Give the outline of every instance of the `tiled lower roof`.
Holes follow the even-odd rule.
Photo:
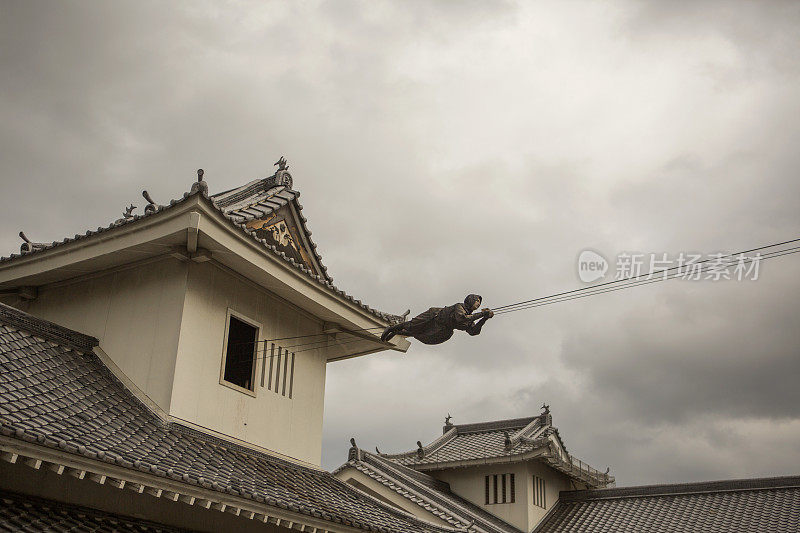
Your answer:
[[[471,531],[489,533],[519,533],[518,529],[472,503],[451,492],[448,484],[423,473],[419,472],[363,450],[351,449],[350,460],[339,468],[337,472],[349,467],[356,469],[412,502],[456,527],[465,527],[472,523]]]
[[[561,492],[558,502],[533,533],[635,533],[648,532],[671,533],[797,533],[800,529],[800,476],[722,481],[673,485],[662,485]]]
[[[445,426],[443,435],[426,446],[416,450],[395,454],[381,454],[382,458],[416,469],[432,469],[444,464],[462,462],[510,459],[541,450],[541,460],[563,473],[592,487],[607,486],[614,483],[614,478],[607,473],[600,472],[576,459],[566,452],[556,428],[552,426],[552,418],[549,412],[539,416],[479,423]],[[559,443],[561,451],[554,453],[550,446],[554,442]]]
[[[534,438],[542,436],[547,429],[547,423],[540,417],[525,418],[483,423],[446,426],[443,436],[423,448],[422,454],[417,450],[396,454],[383,454],[381,455],[403,465],[424,465],[519,455],[542,447],[545,443]],[[512,446],[506,447],[506,433],[511,440]]]
[[[165,423],[138,400],[88,348],[63,343],[59,335],[53,335],[53,325],[0,303],[0,435],[159,477],[248,499],[334,523],[371,531],[390,531],[400,533],[450,530],[433,527],[404,513],[377,503],[336,478],[332,474],[279,459],[174,423]]]
[[[177,533],[183,530],[135,518],[122,516],[92,509],[0,490],[0,531],[26,531],[30,532],[51,531],[67,531],[77,533],[109,533],[116,532],[125,533],[129,532],[144,533]]]

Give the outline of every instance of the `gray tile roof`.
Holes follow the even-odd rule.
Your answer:
[[[300,193],[291,189],[291,179],[287,183],[276,185],[277,174],[266,178],[255,180],[241,187],[215,195],[209,196],[204,188],[194,186],[191,192],[185,192],[181,198],[171,200],[168,205],[148,205],[143,214],[117,220],[104,227],[88,230],[84,233],[47,243],[27,243],[23,244],[21,253],[0,257],[0,263],[8,262],[27,255],[41,253],[56,247],[85,239],[135,223],[147,217],[152,216],[180,204],[189,198],[199,195],[209,200],[210,204],[227,218],[237,230],[241,231],[260,243],[268,250],[333,293],[351,302],[379,318],[391,323],[403,321],[400,316],[374,309],[335,286],[317,250],[317,246],[310,238],[311,233],[306,224],[307,220],[302,214],[302,206],[298,200]],[[267,213],[291,202],[295,204],[304,231],[307,233],[315,260],[320,267],[322,275],[316,273],[264,240],[257,237],[253,231],[245,227],[246,222],[262,211]],[[230,201],[239,199],[234,204]]]
[[[695,483],[562,492],[556,505],[533,532],[537,533],[716,533],[797,533],[800,529],[800,477],[772,478]]]
[[[508,458],[521,456],[537,451],[542,451],[541,459],[554,468],[593,487],[606,486],[614,482],[613,476],[598,471],[567,454],[556,428],[552,426],[552,416],[548,413],[539,416],[480,423],[444,426],[442,437],[419,449],[397,454],[380,454],[383,458],[417,469],[431,469],[443,464],[458,462]],[[551,451],[551,442],[554,438],[558,441],[564,451],[564,457]]]
[[[365,530],[403,532],[448,531],[430,526],[403,513],[378,503],[338,480],[330,473],[303,466],[228,442],[178,424],[163,422],[131,393],[89,349],[96,340],[73,332],[69,336],[59,327],[0,303],[0,434],[5,436],[182,483],[249,499],[274,507]]]
[[[117,532],[156,533],[172,533],[186,530],[171,527],[135,518],[121,516],[92,509],[0,490],[0,531],[25,531],[30,532],[53,531],[66,531],[78,533],[108,533]]]
[[[349,468],[353,468],[375,480],[391,490],[456,527],[465,527],[473,523],[472,531],[490,533],[519,533],[518,529],[472,503],[451,492],[449,485],[426,474],[401,465],[375,454],[356,448],[351,448],[348,462],[341,466],[336,472]]]
[[[473,424],[445,426],[443,436],[423,448],[424,453],[420,454],[418,449],[398,454],[383,454],[381,455],[403,465],[424,465],[517,455],[531,451],[542,446],[543,441],[533,439],[542,436],[546,428],[539,416],[510,420]],[[517,437],[512,447],[506,447],[506,433],[510,438]]]

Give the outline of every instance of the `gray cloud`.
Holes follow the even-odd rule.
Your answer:
[[[315,238],[337,284],[374,306],[399,313],[457,301],[470,291],[483,293],[487,305],[500,305],[578,287],[574,264],[580,250],[662,252],[735,250],[796,236],[800,225],[797,137],[798,89],[798,8],[794,3],[617,3],[600,5],[563,3],[337,2],[309,4],[116,2],[112,4],[9,2],[0,5],[0,211],[0,246],[4,255],[17,249],[19,228],[35,239],[53,240],[110,222],[146,187],[159,202],[181,195],[202,166],[213,190],[223,190],[270,172],[280,154],[287,155]],[[324,466],[341,464],[351,434],[364,446],[396,451],[437,436],[447,411],[463,422],[531,415],[547,400],[570,451],[600,467],[610,465],[622,484],[783,473],[798,460],[798,304],[797,258],[791,256],[764,263],[761,280],[749,283],[671,282],[496,317],[476,339],[461,335],[439,348],[414,345],[407,355],[385,354],[330,365],[327,382]]]

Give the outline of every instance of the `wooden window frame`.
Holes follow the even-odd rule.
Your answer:
[[[257,347],[259,342],[262,329],[262,324],[254,319],[228,307],[225,320],[225,330],[222,351],[222,357],[219,381],[220,385],[253,397],[257,397],[257,391],[258,387],[256,381],[259,360]],[[255,328],[256,330],[256,345],[254,349],[253,363],[251,371],[251,378],[252,390],[239,386],[224,379],[228,344],[228,340],[231,318],[231,316]]]

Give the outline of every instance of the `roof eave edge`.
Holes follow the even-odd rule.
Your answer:
[[[408,515],[409,518],[422,522],[443,531],[451,531],[455,533],[465,533],[465,529],[451,526],[444,526],[419,517],[408,511],[399,507],[396,507],[397,510]],[[355,485],[347,484],[353,489],[381,505],[386,506],[387,504],[374,496],[360,489]],[[354,470],[362,474],[367,475],[362,472],[353,464],[346,463],[336,471],[340,474],[349,468]],[[395,492],[413,504],[428,512],[431,512],[421,504],[402,494],[395,490]],[[369,478],[384,487],[391,489],[379,481]],[[417,494],[418,499],[423,497]]]
[[[0,450],[2,459],[11,462],[17,462],[18,458],[32,459],[31,463],[41,462],[32,468],[40,468],[44,465],[59,467],[89,474],[94,474],[129,484],[143,486],[142,493],[149,488],[177,495],[175,503],[190,499],[222,504],[239,510],[238,516],[273,524],[278,520],[326,531],[348,533],[362,532],[367,530],[343,525],[335,522],[329,522],[261,502],[168,479],[97,460],[80,457],[72,454],[0,435]]]
[[[432,497],[446,498],[439,494],[437,490],[424,486],[409,486],[407,480],[402,488],[411,494],[433,506],[440,511],[455,516],[452,512],[443,508],[439,502],[432,501]],[[430,512],[423,503],[415,501],[408,495],[403,494],[398,486],[394,489],[388,485],[376,479],[371,478],[382,485],[394,491],[414,504],[427,511]],[[372,471],[379,475],[388,479],[392,475],[378,466],[372,465],[363,461],[358,461],[364,468]],[[470,510],[463,508],[458,502],[452,501],[451,504],[458,507],[461,514],[465,514],[472,518],[476,517]],[[357,465],[349,462],[341,466],[337,471],[341,472],[349,468],[360,471]],[[395,470],[396,474],[404,478],[404,480],[408,479],[407,475],[399,471]],[[518,531],[513,525],[505,523],[511,530]],[[463,516],[456,519],[462,522],[466,522]],[[482,523],[487,521],[482,517],[477,517]],[[504,522],[502,519],[493,515],[499,521]],[[375,455],[368,451],[368,455],[375,456]]]
[[[420,472],[450,468],[463,468],[491,464],[504,464],[511,463],[533,459],[537,459],[544,456],[547,448],[543,447],[531,451],[519,454],[487,458],[473,459],[462,461],[452,461],[406,465],[407,467]]]
[[[457,426],[453,426],[453,427],[423,448],[424,454],[432,453],[457,435]],[[380,459],[381,458],[390,460],[416,456],[417,453],[416,449],[411,451],[402,452],[395,454],[379,454]]]
[[[0,263],[0,283],[24,277],[20,276],[4,278],[2,273],[22,269],[35,263],[51,262],[63,257],[77,254],[88,248],[96,247],[108,241],[115,241],[123,237],[141,232],[166,223],[180,217],[200,204],[199,195],[195,194],[186,197],[170,206],[166,206],[152,214],[141,216],[134,220],[115,227],[106,228],[98,232],[62,243],[43,250],[15,257]],[[47,272],[63,265],[55,265],[49,268],[45,268],[40,272]],[[188,229],[189,225],[188,219],[186,223],[178,225]],[[84,259],[90,259],[103,254],[89,255]],[[119,246],[111,250],[122,250],[128,246]]]

